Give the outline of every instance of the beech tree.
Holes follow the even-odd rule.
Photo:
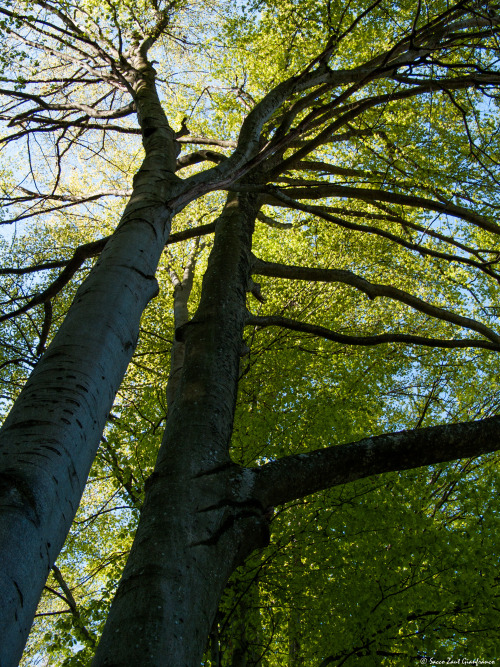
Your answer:
[[[256,2],[240,8],[221,2],[120,2],[12,0],[0,8],[2,26],[3,222],[17,229],[4,248],[3,404],[10,409],[0,433],[1,471],[0,663],[18,665],[44,585],[63,599],[95,665],[283,664],[280,657],[264,658],[263,639],[274,621],[259,621],[249,642],[251,602],[219,621],[230,600],[263,596],[250,574],[275,525],[277,534],[287,531],[272,519],[292,502],[376,475],[428,466],[429,494],[418,494],[419,472],[402,477],[422,526],[445,506],[447,531],[473,532],[465,511],[455,514],[447,503],[464,479],[463,499],[481,477],[472,458],[499,450],[500,422],[496,414],[498,262],[497,133],[499,5],[492,1]],[[56,560],[67,537],[93,464],[95,480],[105,464],[140,520],[99,641],[88,626]],[[490,650],[495,622],[474,610],[465,629],[458,620],[472,608],[463,598],[447,608],[414,609],[385,623],[390,634],[411,626],[407,636],[423,640],[446,627],[443,647],[470,632],[487,633]],[[300,664],[307,651],[320,664],[344,664],[351,658],[398,655],[392,634],[382,647],[377,629],[351,638],[350,649],[307,648],[298,604],[287,617],[289,664]],[[298,572],[312,558],[303,544],[290,560]],[[297,532],[306,532],[313,514],[294,508]],[[233,633],[232,648],[221,655],[221,624]],[[408,639],[410,658],[430,649]],[[151,440],[142,459],[136,454],[146,431]],[[229,579],[245,561],[249,579]],[[396,592],[380,581],[381,602]],[[390,564],[392,541],[377,558]],[[481,571],[485,590],[497,581]],[[464,461],[446,470],[437,464],[460,459]],[[497,485],[494,475],[484,483],[490,494]],[[136,390],[148,395],[144,411]],[[415,573],[427,557],[415,556]],[[448,569],[459,550],[447,554]]]

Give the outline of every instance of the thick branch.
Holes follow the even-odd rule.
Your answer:
[[[498,345],[500,344],[500,336],[483,324],[471,318],[464,317],[428,303],[425,301],[391,285],[375,284],[370,282],[350,271],[337,269],[328,269],[293,266],[261,261],[257,259],[252,270],[254,274],[290,279],[329,282],[338,282],[349,285],[363,292],[371,299],[378,297],[387,297],[405,304],[418,311],[435,318],[440,319],[477,332],[481,334]]]
[[[332,215],[327,211],[336,210],[328,207],[310,205],[297,201],[286,195],[281,191],[273,188],[272,195],[264,198],[263,203],[272,206],[284,206],[311,214],[319,218],[347,229],[376,235],[396,243],[409,250],[415,251],[422,255],[434,257],[475,267],[499,281],[498,275],[489,269],[486,263],[473,260],[469,258],[442,252],[429,248],[418,243],[414,243],[383,229],[372,226],[351,222],[337,216]],[[353,213],[349,211],[345,215],[352,215]],[[369,213],[367,217],[371,217]]]
[[[53,313],[52,309],[52,305],[50,301],[46,301],[43,305],[44,309],[44,318],[41,332],[39,342],[36,349],[36,354],[38,355],[42,354],[45,350],[46,345],[52,322],[52,317]]]
[[[47,102],[42,96],[30,93],[0,88],[0,95],[18,98],[28,101],[32,101],[39,105],[37,108],[30,109],[15,116],[10,120],[9,125],[11,126],[27,119],[27,117],[42,109],[57,111],[84,112],[88,117],[98,119],[113,119],[122,118],[129,115],[135,111],[135,103],[131,102],[118,109],[112,110],[98,110],[87,104],[76,103],[56,104]],[[53,120],[57,123],[57,118]]]
[[[187,135],[189,136],[178,137],[177,140],[180,143],[192,144],[209,145],[213,145],[218,146],[224,148],[235,148],[237,144],[233,141],[220,140],[216,138],[211,138],[200,136],[195,136]]]
[[[500,344],[477,339],[439,339],[409,334],[389,333],[367,336],[358,336],[341,334],[321,326],[307,323],[275,315],[267,316],[260,316],[248,315],[245,325],[263,328],[271,326],[276,326],[312,335],[348,345],[371,346],[387,343],[402,343],[449,349],[458,348],[479,348],[500,351]]]
[[[346,125],[367,110],[375,107],[429,93],[433,91],[456,90],[484,85],[498,85],[498,76],[495,72],[490,74],[450,78],[427,82],[423,85],[419,85],[412,88],[367,98],[346,104],[342,107],[338,107],[338,99],[322,106],[315,106],[305,119],[301,121],[297,127],[290,131],[288,143],[294,138],[301,136],[306,132],[335,116],[339,116],[333,123],[325,127],[314,137],[310,139],[295,153],[284,160],[280,160],[271,173],[273,178],[291,169],[298,167],[301,160],[322,145],[332,140],[336,131]],[[353,93],[357,87],[353,87]]]
[[[215,151],[207,150],[201,150],[178,157],[176,168],[179,170],[192,165],[205,161],[215,162],[217,164],[221,163],[226,157],[226,156]]]
[[[386,472],[404,470],[450,461],[461,458],[479,456],[500,449],[500,416],[479,421],[458,423],[387,434],[363,439],[357,442],[340,445],[284,458],[260,467],[255,472],[255,493],[265,507],[279,505],[321,490],[348,483],[361,478]]]
[[[332,197],[350,198],[368,202],[376,202],[381,201],[433,211],[465,220],[485,230],[495,233],[500,235],[500,226],[481,215],[469,209],[449,203],[433,200],[423,197],[374,189],[351,187],[318,182],[316,183],[309,183],[304,187],[291,187],[284,190],[287,195],[295,199],[318,199]]]
[[[171,234],[167,241],[166,245],[168,245],[186,240],[200,236],[207,235],[215,232],[215,222],[202,225]]]
[[[196,263],[200,252],[203,250],[204,244],[200,244],[200,237],[197,237],[192,251],[189,256],[183,272],[182,281],[178,276],[174,269],[169,267],[170,277],[174,287],[174,302],[173,306],[174,314],[174,329],[177,330],[186,325],[189,320],[189,315],[188,302],[193,288]],[[168,409],[171,410],[180,380],[181,378],[185,355],[185,343],[174,336],[174,341],[171,349],[170,370],[166,391],[167,403]]]
[[[101,252],[109,237],[83,245],[76,249],[72,257],[58,277],[43,291],[39,293],[23,306],[15,311],[0,316],[0,322],[26,312],[37,305],[46,302],[60,292],[63,287],[68,284],[71,279],[87,258],[97,255]]]

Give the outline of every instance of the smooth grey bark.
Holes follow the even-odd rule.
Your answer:
[[[165,433],[154,472],[146,484],[146,495],[136,536],[93,663],[94,667],[127,665],[183,667],[199,665],[221,596],[231,571],[253,550],[267,541],[268,530],[262,507],[252,498],[245,474],[229,460],[229,449],[236,399],[241,343],[246,311],[245,303],[251,256],[250,249],[256,207],[254,197],[229,195],[225,208],[217,222],[214,244],[203,281],[200,304],[192,320],[176,331],[176,336],[185,343],[185,357],[182,375],[172,407],[169,411]]]
[[[234,154],[215,167],[182,181],[175,176],[178,146],[156,93],[154,68],[147,61],[147,43],[132,47],[121,67],[133,93],[146,156],[134,180],[133,193],[117,231],[107,241],[102,254],[88,278],[79,290],[63,324],[26,384],[0,432],[0,596],[5,601],[0,612],[0,664],[5,667],[15,666],[20,658],[46,577],[63,544],[75,513],[113,401],[136,344],[141,314],[157,289],[155,271],[169,233],[171,216],[197,197],[231,182],[251,169],[263,125],[287,96],[319,84],[330,76],[326,68],[290,78],[268,93],[245,119]],[[235,199],[231,199],[225,215],[234,214]],[[210,296],[198,312],[209,309]],[[184,415],[182,429],[192,417]],[[232,425],[227,421],[227,443]],[[221,337],[221,351],[228,341]],[[220,274],[225,281],[227,274],[223,269]],[[198,331],[201,315],[195,320]],[[242,197],[250,202],[252,195]]]
[[[264,505],[275,506],[303,497],[312,493],[369,476],[387,472],[405,470],[490,453],[500,449],[500,417],[496,416],[479,421],[450,424],[392,433],[366,438],[356,442],[334,446],[284,458],[253,469],[247,469],[247,474],[255,476],[252,485],[256,498]]]
[[[0,665],[12,667],[18,664],[45,580],[64,542],[80,500],[113,401],[137,342],[141,313],[157,292],[156,268],[170,230],[171,211],[164,205],[169,193],[176,195],[179,181],[175,175],[175,139],[156,95],[153,70],[137,56],[136,69],[129,75],[134,88],[139,120],[144,132],[145,159],[134,181],[134,191],[116,231],[107,243],[93,270],[78,291],[66,318],[44,356],[38,363],[0,431]]]
[[[299,100],[283,114],[277,135],[259,155],[262,125],[287,98],[315,87],[312,97],[339,85],[354,84],[348,96],[364,82],[396,74],[399,67],[432,53],[438,41],[455,29],[444,19],[430,30],[420,29],[390,50],[355,70],[333,72],[328,68],[329,47],[300,74],[278,85],[247,115],[233,156],[181,186],[174,177],[176,145],[154,89],[154,74],[143,48],[130,55],[131,67],[126,72],[134,97],[146,149],[146,159],[134,182],[134,194],[119,229],[108,243],[94,271],[79,291],[67,319],[23,391],[0,436],[0,535],[4,548],[0,570],[0,595],[5,602],[0,619],[1,665],[16,664],[45,577],[62,544],[77,505],[114,395],[134,348],[141,312],[155,292],[154,270],[166,238],[171,210],[164,204],[168,199],[176,209],[209,190],[226,185],[273,154],[279,163],[286,148],[325,117],[321,106],[289,133],[291,125],[304,108]],[[350,473],[329,453],[270,464],[258,472],[233,467],[227,455],[236,391],[235,375],[245,314],[241,298],[248,280],[249,239],[243,240],[239,205],[252,199],[242,195],[239,200],[231,199],[219,224],[218,242],[206,277],[203,300],[195,319],[177,333],[187,345],[184,371],[154,476],[150,482],[138,536],[107,626],[122,632],[126,626],[130,633],[122,643],[107,628],[96,664],[146,664],[144,655],[166,649],[182,664],[197,664],[191,660],[204,642],[220,591],[233,565],[260,542],[265,531],[261,499],[284,503],[290,494],[316,491],[314,477],[321,471],[321,483],[330,485],[355,474],[374,474],[379,468],[360,465],[355,456],[345,458],[355,466]],[[471,450],[452,447],[446,454],[450,459]],[[317,139],[327,141],[337,123],[327,128]],[[312,142],[293,156],[298,160],[314,147]],[[447,18],[459,18],[465,10],[458,6]],[[424,455],[414,466],[434,461]],[[407,464],[395,455],[391,465]],[[428,204],[406,198],[406,205]],[[369,195],[344,189],[340,194]],[[486,226],[476,215],[472,223]],[[465,217],[455,206],[452,213]],[[138,613],[139,624],[129,617]],[[134,654],[130,642],[138,642]]]
[[[157,292],[154,270],[163,248],[162,234],[143,222],[132,222],[122,228],[108,244],[98,265],[80,289],[63,325],[41,361],[37,365],[0,432],[0,598],[2,602],[0,614],[0,665],[7,667],[18,664],[46,577],[63,544],[77,508],[115,395],[136,345],[141,314],[148,302]],[[164,227],[165,211],[161,211],[157,221]]]
[[[248,279],[249,241],[242,242],[235,232],[239,223],[237,198],[232,197],[217,224],[215,242],[204,281],[200,306],[193,320],[177,331],[177,336],[186,343],[186,354],[181,381],[165,433],[155,471],[147,484],[146,497],[137,534],[92,667],[133,665],[178,667],[199,664],[217,609],[217,605],[228,577],[245,556],[266,542],[266,509],[329,487],[388,471],[401,470],[500,450],[500,418],[393,433],[286,458],[255,468],[241,468],[230,461],[228,454],[236,392],[239,351],[244,313],[244,285]]]

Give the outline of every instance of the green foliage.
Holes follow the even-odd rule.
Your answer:
[[[497,456],[489,456],[444,466],[366,479],[272,510],[272,542],[237,571],[227,587],[207,649],[205,665],[229,667],[244,655],[250,664],[265,666],[412,665],[421,657],[455,661],[466,655],[488,660],[499,654],[498,567]],[[422,205],[383,199],[383,194],[410,195],[457,206],[494,222],[499,205],[497,156],[499,147],[497,98],[487,98],[480,88],[403,97],[411,83],[373,79],[330,118],[328,106],[344,89],[332,88],[316,104],[324,106],[324,118],[299,136],[302,144],[361,99],[388,96],[309,152],[305,159],[323,166],[292,165],[272,182],[284,191],[321,182],[381,196],[327,195],[320,200],[325,213],[337,216],[337,221],[265,202],[253,238],[253,254],[269,262],[351,271],[376,284],[389,285],[494,328],[498,325],[498,280],[482,270],[498,263],[499,242],[489,230]],[[119,31],[123,49],[152,33],[159,12],[170,12],[174,23],[153,48],[161,98],[175,128],[187,116],[190,133],[235,140],[246,115],[272,86],[300,72],[330,43],[332,69],[353,69],[389,48],[447,8],[447,2],[380,2],[368,14],[366,2],[254,1],[229,7],[222,3],[173,3],[80,1],[55,3],[83,25],[85,37],[116,46]],[[246,355],[241,358],[239,391],[231,453],[234,461],[249,466],[385,432],[490,416],[498,413],[498,353],[484,349],[444,350],[391,343],[370,347],[342,344],[287,329],[250,327],[245,330]],[[76,602],[77,614],[53,574],[49,579],[23,664],[29,666],[50,655],[51,664],[73,667],[87,665],[101,631],[137,526],[146,480],[153,468],[167,414],[166,390],[174,334],[173,287],[169,269],[182,275],[195,241],[189,240],[168,247],[157,274],[161,292],[144,313],[138,346],[111,413],[78,515],[57,564]],[[143,158],[138,136],[88,133],[84,142],[76,133],[57,139],[71,157],[57,178],[57,193],[70,199],[101,190],[119,191],[118,195],[59,210],[40,207],[32,225],[22,222],[27,207],[17,166],[0,172],[0,192],[14,201],[8,213],[19,217],[17,233],[1,243],[1,267],[16,269],[70,257],[78,246],[111,234],[120,218],[124,195]],[[464,330],[385,297],[374,299],[346,284],[259,277],[264,304],[248,294],[248,309],[256,315],[281,315],[354,336],[401,332],[440,339],[465,337]],[[90,256],[69,283],[51,299],[53,317],[46,341],[42,341],[46,314],[42,305],[5,323],[0,344],[1,406],[5,413],[63,318],[76,291],[95,260]],[[40,56],[34,45],[24,51],[13,32],[23,27],[9,16],[2,18],[1,80],[14,80],[15,91],[32,90],[32,72],[58,72],[58,54]],[[490,43],[476,50],[474,40],[464,40],[416,72],[422,84],[446,70],[451,78],[471,63],[480,71],[497,58]],[[41,271],[3,276],[4,307],[17,309],[56,281],[60,266]],[[215,192],[193,203],[175,218],[173,233],[215,221],[224,199]],[[44,161],[52,142],[40,139],[28,185],[50,193],[56,179]],[[189,308],[195,312],[211,241],[197,257]],[[272,141],[283,118],[299,101],[293,95],[266,125],[263,140]],[[35,2],[6,2],[5,7],[34,12]],[[84,103],[93,84],[79,87],[73,98]],[[283,162],[297,150],[297,144],[279,156]],[[311,110],[307,106],[294,120],[299,124]],[[204,164],[191,167],[183,174],[204,170]],[[106,88],[102,80],[94,85],[99,94]],[[317,198],[300,200],[315,206]]]
[[[258,598],[246,612],[250,623],[257,627],[252,648],[264,652],[262,665],[290,665],[290,631],[304,665],[316,665],[331,657],[331,664],[409,664],[423,656],[437,660],[458,660],[466,653],[479,659],[490,659],[498,650],[496,511],[491,505],[491,496],[482,483],[491,488],[498,484],[496,465],[481,465],[479,489],[477,463],[465,462],[451,468],[372,479],[328,492],[280,511],[273,520],[273,539],[269,548],[245,566],[233,583],[244,595],[238,599],[229,588],[223,607],[225,613],[219,625],[224,628],[228,666],[231,662],[231,618],[247,598],[252,586],[258,590]]]

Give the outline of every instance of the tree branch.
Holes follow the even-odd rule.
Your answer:
[[[301,186],[299,181],[296,187],[288,187],[284,190],[285,194],[294,199],[315,199],[331,197],[351,198],[368,202],[376,202],[380,201],[425,209],[452,216],[469,222],[485,230],[500,235],[500,226],[487,218],[461,206],[417,196],[383,190],[354,187],[319,182],[315,183],[310,182]]]
[[[177,140],[180,143],[192,144],[209,145],[213,145],[218,146],[224,148],[235,148],[237,144],[235,141],[230,141],[220,140],[216,138],[212,138],[200,136],[195,136],[187,135],[189,136],[178,137]]]
[[[210,161],[219,164],[226,159],[226,156],[215,151],[205,150],[200,150],[177,158],[177,162],[176,169],[179,170],[192,165],[205,161]]]
[[[370,283],[363,278],[348,270],[314,268],[286,265],[263,261],[256,258],[252,272],[255,274],[295,280],[300,280],[330,282],[338,282],[349,285],[363,292],[372,300],[378,297],[386,297],[398,301],[432,317],[443,320],[474,331],[481,334],[496,344],[500,346],[500,336],[485,325],[471,318],[461,316],[439,307],[433,305],[398,288],[388,285]]]
[[[271,326],[276,326],[312,335],[348,345],[371,346],[387,343],[402,343],[432,347],[452,349],[457,348],[479,348],[500,351],[500,344],[478,339],[438,339],[410,334],[388,333],[366,336],[358,336],[341,334],[321,326],[307,323],[275,315],[265,316],[257,316],[249,314],[246,320],[246,325],[264,328]]]
[[[52,305],[50,300],[44,302],[43,306],[44,308],[44,319],[40,336],[39,342],[36,349],[36,354],[40,355],[44,352],[51,326],[52,322]]]
[[[356,442],[334,446],[281,459],[252,470],[255,482],[255,494],[264,507],[279,505],[303,497],[312,493],[376,474],[410,469],[450,461],[461,458],[480,456],[500,449],[500,415],[479,421],[465,422],[392,433],[366,438]]]
[[[330,208],[326,207],[311,205],[299,202],[275,188],[265,189],[273,194],[265,196],[263,203],[272,206],[284,206],[314,215],[319,218],[345,228],[364,233],[374,234],[387,239],[420,254],[455,262],[475,267],[494,278],[500,282],[499,276],[489,269],[487,262],[480,262],[464,257],[438,251],[419,244],[408,241],[397,235],[382,229],[373,226],[363,225],[351,222],[329,213]],[[243,189],[239,186],[233,189]],[[345,215],[352,215],[348,211]]]
[[[95,640],[86,627],[83,622],[75,600],[70,589],[65,581],[59,568],[54,563],[52,570],[55,578],[64,593],[64,598],[68,604],[71,610],[71,612],[76,622],[82,633],[92,646],[95,646]]]
[[[82,266],[85,260],[100,254],[111,237],[109,236],[78,247],[75,251],[71,259],[65,262],[50,262],[20,269],[14,268],[0,268],[0,274],[25,274],[53,268],[65,267],[58,277],[43,291],[37,294],[21,307],[15,310],[0,316],[0,322],[11,319],[30,310],[34,307],[51,299],[67,285],[73,276]],[[215,232],[215,222],[171,234],[165,245],[168,245]]]

